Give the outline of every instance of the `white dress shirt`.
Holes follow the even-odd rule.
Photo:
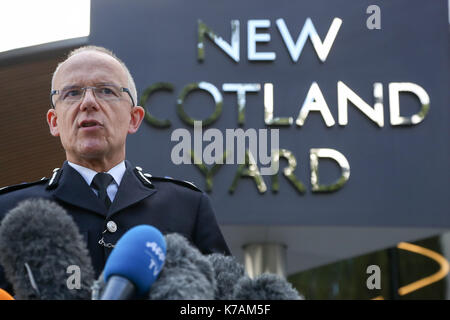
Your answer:
[[[113,202],[119,186],[126,169],[125,162],[123,161],[117,165],[109,170],[108,173],[113,177],[113,181],[107,188],[107,193],[112,203]],[[72,163],[68,160],[68,164],[78,172],[84,179],[89,186],[91,186],[92,181],[97,172],[91,169]],[[91,190],[97,195],[99,194],[95,189],[91,187]]]

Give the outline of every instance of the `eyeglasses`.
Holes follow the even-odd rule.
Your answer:
[[[106,85],[92,86],[82,87],[72,86],[65,88],[61,90],[52,90],[50,94],[51,106],[55,109],[55,105],[53,101],[53,95],[59,95],[57,101],[61,101],[66,104],[72,104],[81,101],[84,97],[85,93],[87,89],[92,89],[94,96],[98,99],[106,101],[119,101],[122,97],[121,93],[126,92],[131,99],[133,108],[135,104],[134,100],[128,88],[120,87],[113,85]]]

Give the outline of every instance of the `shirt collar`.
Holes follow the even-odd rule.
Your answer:
[[[69,165],[77,171],[84,179],[89,186],[90,186],[94,177],[97,173],[97,172],[89,168],[84,167],[70,162],[71,161],[67,161]],[[109,170],[107,173],[112,174],[110,175],[114,178],[114,182],[118,185],[120,185],[121,181],[126,170],[125,162],[123,161],[117,165]]]

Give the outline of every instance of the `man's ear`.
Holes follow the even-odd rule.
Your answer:
[[[137,132],[138,129],[144,118],[145,114],[145,109],[140,106],[135,106],[131,111],[131,116],[130,123],[128,131],[129,134],[133,134],[133,133]]]
[[[57,124],[57,119],[56,110],[54,109],[49,109],[46,116],[48,125],[49,125],[50,131],[51,134],[56,137],[57,136],[59,136],[59,132]]]

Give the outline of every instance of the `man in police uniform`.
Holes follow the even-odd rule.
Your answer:
[[[67,160],[60,169],[55,169],[50,178],[31,183],[7,187],[0,190],[0,220],[22,200],[30,198],[43,198],[55,201],[64,208],[74,219],[87,242],[96,274],[100,274],[114,245],[125,232],[134,226],[142,224],[153,225],[164,234],[175,232],[182,234],[205,255],[214,252],[231,254],[218,226],[208,197],[193,185],[187,182],[151,176],[125,159],[125,148],[126,136],[137,131],[144,117],[145,111],[141,106],[136,106],[137,96],[134,81],[125,65],[111,52],[103,48],[89,46],[75,50],[56,68],[52,81],[52,107],[47,113],[47,121],[52,135],[60,138]],[[0,287],[5,287],[5,281],[0,269]]]

